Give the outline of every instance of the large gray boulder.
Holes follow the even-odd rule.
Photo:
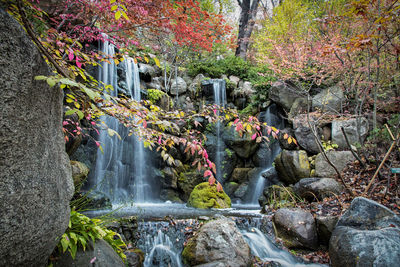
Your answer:
[[[316,141],[311,129],[308,127],[301,126],[297,128],[296,128],[294,134],[295,132],[295,137],[299,146],[308,152],[312,154],[317,154],[320,152],[319,147],[317,141]]]
[[[311,171],[310,166],[306,152],[302,150],[295,151],[283,150],[275,159],[274,164],[275,162],[275,168],[278,174],[279,180],[283,182],[283,183],[287,185],[294,184],[303,178],[309,177]]]
[[[270,89],[269,93],[269,97],[271,100],[279,105],[289,112],[292,106],[296,99],[303,96],[300,89],[294,86],[289,84],[282,81],[278,81],[274,83],[273,83]]]
[[[294,209],[280,208],[275,214],[273,218],[274,223],[276,227],[279,237],[282,238],[285,245],[290,248],[306,248],[315,249],[318,245],[317,229],[314,218],[311,213],[300,209]]]
[[[171,82],[170,91],[169,93],[174,96],[183,94],[186,92],[187,88],[187,84],[184,80],[184,79],[180,77],[176,77],[178,78],[172,80]],[[182,102],[181,100],[180,102]]]
[[[51,88],[43,81],[37,81],[33,78],[38,75],[51,75],[49,68],[37,49],[20,25],[4,11],[0,8],[0,152],[0,266],[44,266],[57,243],[59,238],[67,228],[70,214],[69,201],[73,193],[73,183],[71,173],[71,167],[65,149],[62,131],[62,91],[58,88]]]
[[[353,145],[357,143],[362,144],[367,136],[369,127],[367,118],[362,117],[358,117],[360,118],[356,118],[345,120],[336,120],[332,121],[332,128],[331,132],[332,136],[332,143],[337,144],[339,148],[344,149],[348,149],[348,147],[344,136],[341,130],[342,126],[348,138],[350,145]]]
[[[343,189],[342,185],[335,180],[331,178],[304,178],[297,182],[294,186],[294,192],[301,197],[306,199],[313,200],[317,197],[319,201],[326,197],[330,196],[339,195]]]
[[[347,164],[355,160],[354,156],[353,155],[350,151],[338,151],[330,150],[325,152],[328,158],[335,166],[338,170],[340,172],[345,168]],[[333,167],[330,166],[327,162],[322,154],[318,154],[316,157],[315,162],[315,175],[318,177],[333,177],[337,175]]]
[[[147,64],[140,63],[139,66],[139,71],[140,79],[145,82],[151,82],[153,77],[155,77],[157,76],[157,72],[155,68],[155,67],[152,66]]]
[[[202,74],[198,74],[193,80],[189,86],[188,87],[188,91],[190,95],[190,97],[194,99],[200,92],[201,90],[201,83],[205,78],[206,77]]]
[[[81,248],[77,251],[75,259],[72,258],[69,252],[62,254],[59,260],[55,263],[54,267],[64,267],[68,266],[73,267],[90,267],[94,266],[99,267],[124,267],[126,266],[122,260],[119,256],[114,250],[106,241],[102,240],[96,240],[94,244],[91,241],[84,252]]]
[[[338,266],[342,267],[353,266],[398,266],[400,261],[400,217],[382,205],[366,198],[358,197],[353,200],[350,207],[339,220],[332,234],[329,245],[329,251],[331,262],[334,267]]]
[[[313,110],[319,109],[320,110],[324,112],[340,112],[342,103],[345,99],[344,97],[343,90],[338,86],[335,86],[325,89],[318,94],[313,97],[312,102],[312,106]]]
[[[206,266],[225,266],[246,267],[251,265],[251,258],[250,249],[248,245],[240,232],[236,227],[234,222],[231,220],[226,218],[222,218],[217,220],[211,221],[203,225],[195,235],[194,237],[189,240],[182,253],[183,261],[191,266],[206,264]]]
[[[257,149],[259,144],[255,142],[256,141],[251,139],[251,135],[247,134],[243,134],[242,138],[239,135],[235,130],[236,129],[232,126],[233,127],[226,127],[223,133],[223,139],[226,145],[237,153],[238,156],[245,159],[249,158],[254,154]]]

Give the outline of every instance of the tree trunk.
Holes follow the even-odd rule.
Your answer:
[[[247,50],[249,45],[249,41],[253,28],[254,28],[255,20],[259,3],[260,0],[238,0],[238,3],[241,8],[239,27],[238,40],[237,47],[235,55],[240,57],[246,59]]]

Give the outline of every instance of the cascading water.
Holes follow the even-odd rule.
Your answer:
[[[109,128],[117,132],[121,138],[120,141],[116,135],[110,137],[107,129],[101,129],[99,135],[99,141],[103,149],[104,153],[99,149],[97,155],[95,171],[92,180],[92,185],[96,191],[100,191],[108,196],[113,204],[126,204],[130,202],[142,203],[150,201],[154,199],[151,187],[147,181],[148,176],[144,167],[149,162],[145,160],[145,156],[143,145],[137,137],[130,136],[128,129],[118,122],[115,118],[108,116],[103,116],[101,119]],[[126,58],[124,62],[127,90],[135,101],[141,101],[139,74],[137,64],[130,58]],[[111,85],[115,89],[109,93],[113,96],[118,96],[118,84],[117,67],[111,59],[110,63],[103,62],[99,71],[98,79],[107,85]],[[115,53],[115,47],[107,41],[103,41],[100,48],[103,54],[112,57]],[[103,35],[104,39],[108,37]]]
[[[274,243],[259,230],[257,228],[253,228],[249,231],[243,230],[242,233],[246,240],[251,250],[253,255],[259,258],[264,262],[275,262],[279,263],[283,267],[320,267],[325,265],[315,264],[309,264],[301,263],[298,259],[288,252],[278,248]]]
[[[216,172],[216,177],[218,181],[223,182],[224,178],[222,174],[222,159],[225,147],[224,143],[221,136],[221,122],[219,119],[216,124],[216,154],[215,158]],[[226,101],[226,84],[225,80],[221,79],[214,79],[210,81],[213,86],[214,100],[215,105],[221,107],[225,107]],[[217,115],[219,116],[219,111],[217,111]]]
[[[246,200],[247,204],[258,206],[258,199],[261,195],[265,187],[270,185],[271,181],[269,181],[263,176],[269,176],[275,172],[273,165],[272,167],[273,162],[276,157],[281,151],[278,141],[271,138],[271,141],[268,148],[267,153],[263,158],[262,162],[261,162],[263,170],[259,173],[256,180],[251,182],[250,188],[248,192],[248,197]],[[259,121],[266,122],[268,126],[274,126],[275,128],[282,129],[284,126],[284,121],[279,117],[277,109],[275,104],[269,106]]]

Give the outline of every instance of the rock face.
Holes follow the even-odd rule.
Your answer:
[[[234,222],[225,218],[211,221],[203,225],[194,237],[188,241],[188,243],[182,253],[184,261],[191,266],[201,265],[210,266],[225,266],[246,267],[251,265],[251,259],[250,248],[239,231],[236,227]]]
[[[351,152],[349,151],[336,151],[330,150],[326,152],[327,156],[334,165],[335,165],[339,172],[340,172],[345,168],[347,164],[351,162],[355,159]],[[318,154],[315,160],[315,175],[318,177],[334,177],[336,174],[335,170],[327,163],[322,154]]]
[[[283,238],[283,241],[287,247],[291,248],[302,247],[313,249],[317,247],[318,241],[315,221],[314,218],[310,212],[307,212],[300,209],[290,209],[284,208],[278,210],[275,214],[273,219],[277,229],[279,237]]]
[[[325,89],[321,92],[313,97],[312,102],[312,106],[313,110],[319,109],[320,110],[324,112],[333,112],[337,111],[340,112],[341,108],[342,101],[344,100],[344,97],[342,89],[338,86],[334,86],[329,88]]]
[[[82,183],[86,178],[89,172],[89,168],[83,163],[76,161],[71,161],[70,164],[71,164],[72,172],[72,176],[74,183],[75,187],[76,186]]]
[[[305,178],[310,176],[310,166],[306,152],[301,150],[299,151],[292,151],[284,150],[276,157],[275,161],[275,168],[278,174],[279,180],[287,185],[294,184],[300,180],[301,178]]]
[[[318,154],[320,151],[318,145],[310,128],[309,127],[299,126],[295,131],[295,137],[300,147],[312,154]]]
[[[204,182],[197,185],[193,190],[188,200],[187,205],[192,207],[204,209],[215,208],[230,208],[231,204],[231,201],[228,195],[222,190],[218,192],[217,190],[217,186],[215,185],[210,186],[209,182]]]
[[[38,51],[19,24],[4,11],[0,9],[0,120],[0,266],[44,266],[49,256],[58,242],[57,238],[63,234],[68,225],[70,211],[69,202],[73,192],[73,186],[70,163],[65,150],[61,126],[62,122],[62,91],[58,88],[49,88],[46,82],[33,80],[36,75],[50,75],[50,70]]]
[[[398,266],[400,259],[400,217],[385,207],[373,201],[359,197],[353,200],[350,207],[339,220],[330,240],[329,247],[330,258],[334,267],[338,266],[342,267],[351,266]]]
[[[105,267],[113,266],[120,267],[125,267],[125,264],[119,256],[107,242],[103,240],[96,240],[94,246],[91,242],[85,251],[79,249],[76,254],[76,258],[72,259],[71,255],[67,252],[61,255],[61,257],[54,266],[62,267],[67,266],[88,267],[92,266]],[[94,264],[90,263],[95,257]]]
[[[273,83],[270,90],[269,94],[269,98],[274,102],[278,104],[288,111],[290,111],[291,108],[294,102],[297,98],[302,97],[300,90],[294,86],[293,86],[281,81],[276,81],[278,82]]]
[[[350,145],[354,145],[356,143],[362,144],[367,136],[369,127],[367,118],[362,117],[357,119],[357,118],[346,120],[342,120],[338,121],[336,120],[332,121],[332,142],[338,145],[338,147],[344,149],[348,149],[345,139],[341,130],[342,126],[348,138]]]
[[[294,192],[300,196],[300,197],[305,198],[310,200],[314,200],[314,195],[320,200],[326,197],[336,194],[336,195],[340,194],[343,188],[337,181],[331,178],[304,178],[295,184],[294,188]]]
[[[186,92],[187,88],[187,85],[183,78],[179,77],[176,78],[178,79],[174,79],[171,81],[170,94],[176,96],[178,92],[179,96],[180,95]]]
[[[223,139],[228,146],[237,153],[238,156],[242,158],[248,158],[252,155],[254,154],[258,147],[258,143],[255,142],[255,140],[252,140],[250,135],[244,134],[241,138],[239,135],[235,130],[234,127],[227,127],[223,133]]]

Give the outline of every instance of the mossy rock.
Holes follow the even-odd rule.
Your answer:
[[[70,161],[72,172],[72,177],[74,182],[74,186],[77,187],[87,178],[89,172],[89,168],[83,163],[78,161]]]
[[[217,191],[217,187],[215,184],[211,186],[208,182],[204,182],[197,185],[193,190],[190,195],[187,205],[192,207],[204,209],[217,208],[223,209],[224,208],[231,208],[231,201],[228,195],[222,190],[219,192]]]

